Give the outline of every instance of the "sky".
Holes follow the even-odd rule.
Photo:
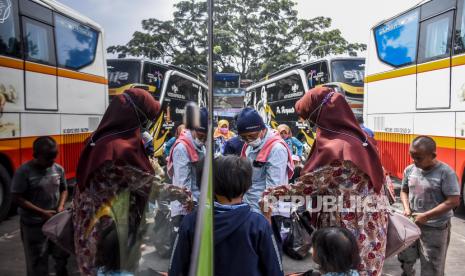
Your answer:
[[[346,39],[350,42],[355,43],[368,43],[369,37],[369,31],[372,26],[382,20],[395,15],[417,4],[421,0],[326,0],[322,1],[310,0],[296,0],[298,13],[299,18],[309,19],[318,16],[324,16],[333,18],[333,28],[339,28]],[[149,18],[156,18],[162,20],[166,20],[172,18],[173,8],[173,4],[179,0],[57,0],[76,10],[97,22],[105,29],[105,42],[106,46],[124,44],[128,42],[135,30],[141,30],[141,20]]]

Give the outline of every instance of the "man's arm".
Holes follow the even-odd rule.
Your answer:
[[[434,208],[426,212],[422,213],[415,214],[415,221],[420,224],[424,224],[428,221],[442,215],[459,206],[460,204],[460,190],[457,177],[454,171],[450,170],[445,176],[442,182],[441,189],[442,193],[446,196],[446,200]]]
[[[61,212],[64,211],[66,200],[67,202],[68,196],[68,187],[66,177],[63,169],[61,169],[60,185],[59,190],[60,188],[60,194],[59,203],[57,208],[57,212]]]
[[[36,214],[45,219],[48,219],[52,217],[52,216],[56,214],[56,210],[46,210],[39,207],[35,205],[31,202],[25,199],[22,195],[23,194],[13,193],[13,199],[18,205],[24,209],[31,211]]]
[[[64,211],[65,207],[65,204],[67,200],[68,196],[68,192],[69,191],[65,190],[60,193],[59,204],[57,210],[57,212],[61,212]]]
[[[409,201],[409,191],[408,180],[410,172],[408,170],[410,169],[406,168],[404,171],[401,186],[401,191],[400,195],[404,210],[404,215],[407,216],[411,216],[412,212],[410,208]]]
[[[415,218],[415,222],[419,224],[424,224],[428,222],[430,220],[442,215],[459,206],[460,204],[460,197],[459,195],[455,195],[453,196],[448,196],[445,201],[440,204],[434,208],[426,212],[422,213],[414,213]]]
[[[30,211],[36,214],[45,219],[52,217],[56,212],[55,210],[46,210],[39,207],[35,205],[24,197],[24,192],[25,194],[29,187],[28,180],[28,172],[24,167],[20,167],[16,172],[12,180],[11,192],[13,197],[13,201],[22,208]]]
[[[404,209],[404,215],[407,216],[411,216],[412,213],[409,204],[408,193],[408,189],[404,190],[404,188],[402,188],[400,195],[402,204]]]
[[[188,155],[187,150],[183,144],[179,143],[173,150],[173,184],[179,186],[185,186],[191,190],[193,188],[185,185],[188,183],[188,179],[190,175],[190,168],[189,164],[190,162]]]
[[[276,144],[271,151],[267,161],[266,168],[266,187],[270,187],[275,186],[288,184],[288,171],[287,173],[288,168],[287,163],[288,165],[288,153],[285,147],[280,144]]]

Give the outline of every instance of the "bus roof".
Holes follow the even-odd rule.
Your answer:
[[[294,64],[279,70],[268,75],[268,78],[273,77],[287,71],[294,69],[300,69],[304,67],[318,62],[325,61],[331,62],[331,61],[344,59],[342,60],[362,60],[366,59],[362,57],[340,56],[338,57],[326,57],[303,63]],[[261,81],[265,80],[265,78],[263,78],[259,81]]]
[[[403,14],[418,7],[423,5],[424,4],[428,2],[432,1],[434,0],[422,0],[418,2],[418,3],[411,7],[399,13],[386,19],[384,19],[375,24],[371,29],[372,30],[381,25]]]
[[[54,11],[67,15],[80,22],[90,26],[91,27],[101,32],[103,31],[101,26],[97,23],[91,19],[87,17],[67,6],[57,1],[53,0],[30,0],[32,1],[53,10]]]
[[[111,59],[107,59],[107,61],[134,61],[144,63],[150,63],[164,68],[168,70],[170,69],[179,71],[185,74],[195,77],[197,77],[197,75],[190,71],[184,68],[175,65],[169,64],[164,64],[159,62],[153,61],[149,59],[143,58],[109,58]]]

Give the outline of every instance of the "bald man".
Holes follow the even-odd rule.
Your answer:
[[[419,257],[421,264],[421,276],[444,276],[445,261],[450,238],[450,219],[453,215],[453,209],[460,205],[460,190],[456,174],[448,165],[436,159],[436,142],[428,136],[419,136],[413,140],[409,150],[414,163],[405,169],[402,183],[401,198],[404,208],[404,214],[413,218],[421,230],[421,237],[414,245],[398,255],[399,260],[402,264],[403,274],[407,276],[415,275],[414,264]]]

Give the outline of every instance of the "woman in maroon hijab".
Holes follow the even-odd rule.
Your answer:
[[[74,198],[74,217],[76,254],[79,267],[83,275],[96,275],[98,267],[104,267],[109,270],[114,269],[132,270],[137,260],[131,260],[132,253],[139,251],[137,240],[138,231],[151,189],[158,183],[153,175],[153,169],[149,160],[145,153],[140,130],[149,122],[154,120],[160,108],[159,104],[147,91],[140,89],[130,89],[114,98],[106,111],[98,128],[87,141],[79,161],[77,171],[77,186]],[[112,241],[106,241],[115,244],[113,252],[105,252],[109,255],[113,254],[118,261],[117,268],[99,259],[98,254],[98,249],[103,233],[118,232],[109,236],[118,237]]]
[[[307,119],[318,127],[315,142],[300,179],[300,185],[311,189],[313,195],[330,195],[338,197],[337,202],[343,206],[334,212],[321,210],[317,219],[318,227],[335,226],[341,226],[350,230],[358,240],[362,261],[358,268],[361,275],[377,276],[381,274],[385,256],[387,217],[383,185],[385,180],[381,162],[374,141],[360,128],[350,107],[343,96],[329,88],[322,87],[310,90],[296,104],[296,111],[302,118]]]
[[[320,87],[308,91],[295,105],[298,115],[317,126],[316,138],[309,157],[299,179],[295,185],[278,187],[264,192],[268,196],[291,195],[308,196],[312,197],[312,220],[317,228],[333,226],[339,226],[349,229],[357,239],[360,250],[361,263],[356,268],[360,274],[373,276],[381,275],[385,257],[386,236],[387,226],[386,200],[383,187],[385,181],[382,166],[373,140],[360,128],[350,107],[343,96],[326,87]]]

